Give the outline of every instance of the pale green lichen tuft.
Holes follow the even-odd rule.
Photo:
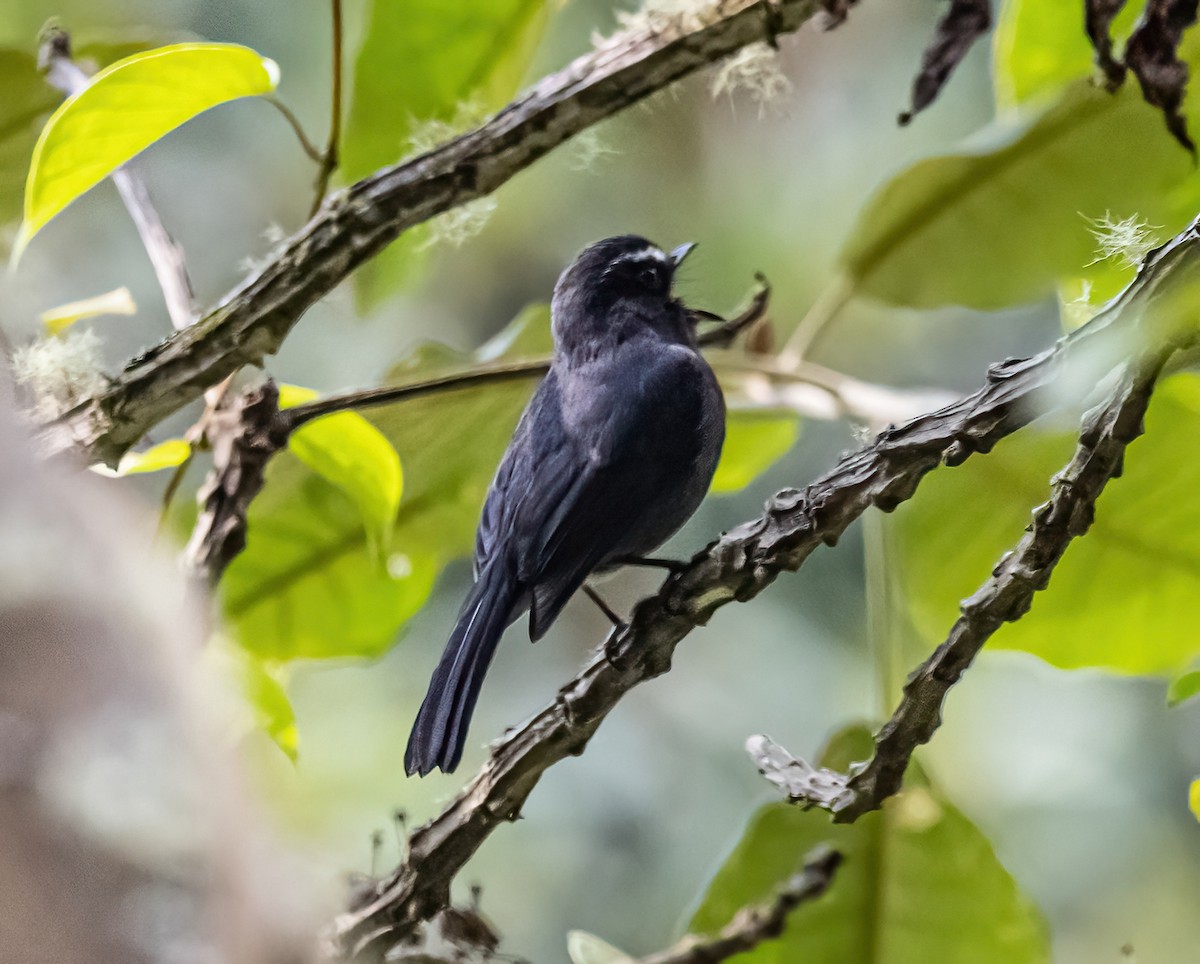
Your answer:
[[[714,98],[742,93],[758,104],[761,116],[770,105],[778,103],[791,91],[791,81],[782,73],[777,52],[766,43],[758,42],[747,46],[729,57],[717,70],[712,79],[711,90]]]
[[[1161,242],[1155,232],[1162,226],[1151,226],[1136,215],[1120,220],[1114,219],[1108,211],[1101,217],[1088,220],[1091,232],[1097,243],[1097,255],[1091,264],[1112,260],[1126,267],[1135,267],[1141,263],[1147,253]]]
[[[488,195],[445,212],[429,222],[427,236],[420,246],[422,250],[441,244],[457,247],[479,234],[484,228],[498,207],[498,202],[494,196]]]
[[[109,380],[102,370],[101,341],[92,329],[71,330],[62,336],[40,339],[15,351],[12,357],[12,369],[15,380],[33,395],[33,415],[41,421],[59,417],[83,399],[97,395],[107,388]]]

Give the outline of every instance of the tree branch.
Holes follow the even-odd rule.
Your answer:
[[[51,450],[76,449],[89,458],[113,463],[153,426],[244,364],[257,364],[275,350],[306,310],[405,230],[454,207],[491,193],[520,171],[575,134],[745,46],[793,31],[819,11],[818,0],[719,0],[700,17],[661,18],[652,28],[620,35],[544,79],[481,126],[424,155],[378,172],[326,200],[315,217],[288,241],[269,264],[238,287],[200,321],[132,360],[104,393],[85,401],[44,429]]]
[[[665,951],[642,958],[640,964],[716,964],[738,954],[749,951],[766,941],[779,938],[786,928],[790,914],[801,905],[817,899],[827,891],[843,858],[840,852],[824,847],[818,847],[806,857],[804,868],[784,885],[770,902],[741,909],[715,939],[706,939],[689,936]]]
[[[580,754],[605,717],[630,688],[668,671],[675,646],[693,629],[708,622],[715,610],[733,601],[747,601],[768,587],[781,572],[797,570],[819,545],[834,545],[849,525],[872,506],[888,512],[913,495],[925,473],[941,464],[957,465],[1032,421],[1053,398],[1042,391],[1062,381],[1067,363],[1092,366],[1115,358],[1122,337],[1137,335],[1161,347],[1147,350],[1146,359],[1166,358],[1182,337],[1159,320],[1182,282],[1194,279],[1200,220],[1147,258],[1134,283],[1089,324],[1038,355],[992,366],[985,385],[971,395],[897,427],[889,427],[861,449],[844,455],[834,468],[802,490],[784,490],[771,499],[761,517],[732,530],[666,579],[657,594],[638,603],[627,627],[615,634],[574,679],[561,688],[553,702],[495,743],[483,768],[441,813],[412,834],[406,861],[335,920],[328,939],[347,957],[368,959],[405,938],[448,903],[450,882],[487,836],[503,822],[517,820],[524,802],[547,768],[568,756]],[[1186,323],[1192,325],[1193,299],[1185,298]]]

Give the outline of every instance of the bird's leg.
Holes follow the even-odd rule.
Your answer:
[[[623,631],[628,627],[628,623],[613,610],[591,586],[584,584],[582,588],[584,592],[613,624],[615,630],[619,633]]]
[[[675,576],[684,571],[688,566],[687,562],[658,557],[647,557],[631,555],[620,557],[614,561],[620,564],[640,567],[665,569]]]

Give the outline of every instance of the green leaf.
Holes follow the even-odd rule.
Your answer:
[[[381,558],[387,549],[401,500],[403,476],[400,458],[392,444],[364,417],[354,412],[342,412],[316,419],[292,433],[288,441],[289,450],[305,465],[350,496],[360,511],[365,527],[368,547],[371,554]],[[316,391],[291,385],[279,385],[279,407],[288,408],[317,397]]]
[[[1029,964],[1049,961],[1049,943],[1043,919],[997,859],[987,839],[932,785],[910,770],[910,786],[885,804],[883,811],[867,814],[851,825],[832,825],[827,815],[785,803],[769,803],[752,817],[739,842],[714,877],[688,929],[697,934],[716,934],[742,907],[768,900],[780,884],[799,870],[807,853],[826,842],[846,856],[828,893],[793,912],[783,935],[737,958],[746,964],[921,964],[969,960],[973,964]],[[840,769],[869,752],[870,734],[857,727],[838,736],[822,764]]]
[[[757,410],[729,410],[727,418],[725,440],[720,460],[710,490],[714,494],[732,493],[743,489],[791,449],[799,435],[800,422],[797,416]]]
[[[1193,670],[1182,675],[1173,680],[1168,689],[1168,706],[1175,706],[1185,702],[1200,694],[1200,670]]]
[[[168,46],[130,56],[99,72],[87,87],[62,103],[45,126],[35,148],[25,193],[24,219],[16,246],[17,255],[41,228],[66,206],[154,142],[202,112],[233,99],[270,93],[278,81],[276,64],[245,47],[227,44],[188,43]]]
[[[90,298],[62,305],[44,312],[39,317],[48,335],[60,335],[78,321],[88,318],[114,314],[118,315],[133,316],[137,309],[128,288],[123,286],[112,291]]]
[[[1006,0],[1001,9],[994,35],[993,71],[997,103],[1003,109],[1011,108],[1036,97],[1055,93],[1072,82],[1091,77],[1094,72],[1094,52],[1084,30],[1084,6],[1077,0]],[[1114,38],[1126,38],[1145,5],[1144,1],[1130,0],[1115,19],[1111,31]]]
[[[192,453],[191,444],[183,439],[178,438],[166,440],[140,452],[131,451],[122,456],[118,467],[114,470],[102,464],[91,466],[92,472],[111,477],[121,477],[129,475],[149,473],[179,466],[189,459]]]
[[[1200,821],[1200,777],[1191,783],[1189,789],[1189,808],[1195,817]]]
[[[1178,202],[1170,196],[1172,189],[1195,180],[1191,160],[1165,130],[1160,112],[1144,103],[1135,85],[1127,85],[1113,96],[1086,83],[1071,86],[1049,109],[1022,126],[1000,123],[989,134],[990,143],[973,151],[922,160],[896,176],[869,201],[839,258],[851,291],[897,305],[931,307],[954,303],[990,310],[1051,294],[1057,278],[1075,275],[1094,257],[1095,242],[1086,219],[1110,213],[1118,218],[1136,215],[1171,232],[1176,225]]]
[[[369,419],[398,452],[405,471],[405,494],[394,524],[386,567],[377,565],[366,543],[360,513],[348,495],[287,452],[273,458],[263,492],[251,505],[247,549],[231,564],[221,584],[225,612],[242,646],[273,661],[300,658],[375,657],[389,648],[408,619],[425,603],[437,574],[447,562],[470,554],[483,497],[536,378],[526,381],[482,385],[416,398],[370,412]],[[439,345],[422,348],[394,368],[392,382],[420,381],[451,366],[461,367],[475,360]]]
[[[572,964],[635,964],[634,959],[597,936],[582,930],[568,931],[567,940],[568,955]]]
[[[416,151],[432,147],[507,102],[521,80],[544,31],[553,3],[548,0],[460,0],[449,5],[441,0],[371,0],[367,17],[366,33],[355,63],[353,93],[340,151],[342,179],[355,181]],[[413,275],[418,255],[429,238],[427,228],[408,232],[355,274],[356,296],[364,311],[379,303]]]
[[[988,647],[1028,651],[1061,668],[1100,667],[1123,673],[1176,675],[1200,655],[1200,642],[1195,631],[1195,601],[1200,592],[1200,460],[1184,457],[1200,434],[1200,376],[1180,373],[1159,385],[1146,418],[1146,434],[1128,448],[1123,475],[1108,486],[1098,502],[1093,528],[1070,546],[1044,591],[1037,593],[1028,616],[1000,628]],[[1020,539],[1034,508],[1049,497],[1049,478],[1067,462],[1075,446],[1075,432],[1048,432],[1033,426],[1002,442],[995,450],[960,467],[933,472],[916,497],[895,512],[895,565],[915,628],[929,644],[942,640],[958,615],[958,602],[981,586],[998,559]]]

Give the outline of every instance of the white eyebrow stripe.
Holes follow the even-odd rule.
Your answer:
[[[612,263],[613,265],[626,262],[634,262],[652,260],[665,264],[669,263],[669,256],[660,249],[653,247],[649,247],[629,254],[623,254],[614,259]]]

